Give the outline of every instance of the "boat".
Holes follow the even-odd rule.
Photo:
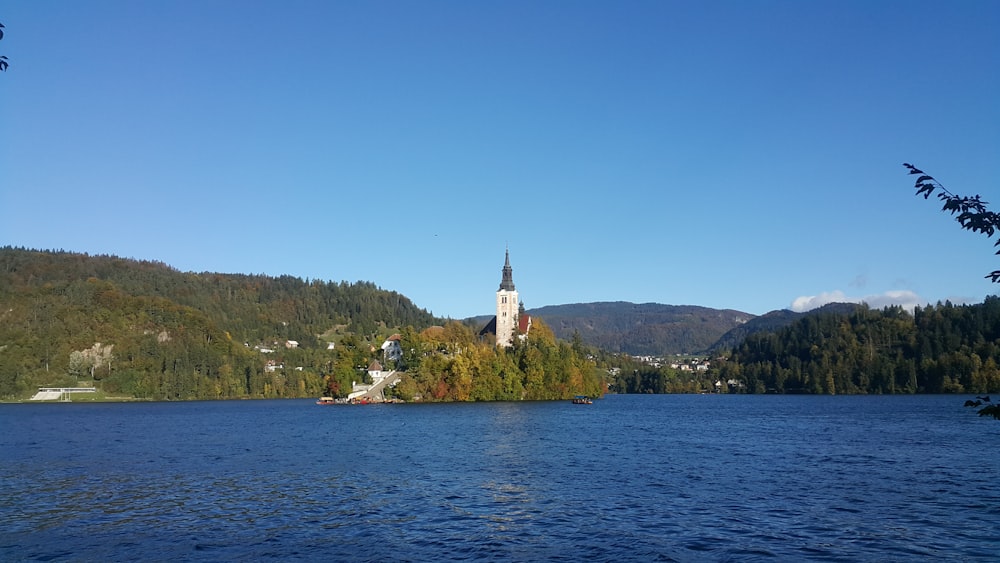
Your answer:
[[[572,404],[593,404],[593,400],[587,396],[580,395],[573,397]]]
[[[331,397],[321,397],[320,399],[316,401],[317,406],[318,405],[332,405],[337,404],[335,399]]]

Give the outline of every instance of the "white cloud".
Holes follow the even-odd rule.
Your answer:
[[[872,295],[863,299],[872,309],[882,309],[889,306],[900,306],[905,309],[912,312],[915,307],[924,305],[928,302],[912,291],[906,290],[890,290],[878,295]]]
[[[796,312],[803,312],[818,308],[830,303],[843,303],[845,302],[856,303],[860,302],[860,299],[847,297],[840,289],[835,291],[822,293],[816,296],[802,296],[798,297],[792,301],[790,309]]]
[[[815,296],[801,296],[793,300],[790,307],[792,311],[803,312],[818,308],[830,303],[867,303],[872,309],[882,309],[888,306],[898,305],[912,312],[915,307],[924,305],[928,302],[912,291],[906,290],[891,290],[878,294],[861,297],[855,297],[847,296],[842,290],[835,290],[830,292],[825,292]]]

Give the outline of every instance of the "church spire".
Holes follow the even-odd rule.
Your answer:
[[[502,271],[502,279],[499,290],[515,291],[515,287],[512,278],[512,269],[509,262],[509,249],[505,249],[505,264]]]

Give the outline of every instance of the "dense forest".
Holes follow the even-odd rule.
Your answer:
[[[874,310],[861,306],[848,313],[830,313],[806,316],[791,325],[770,333],[761,332],[748,336],[715,371],[716,377],[723,382],[734,380],[742,382],[747,393],[877,394],[912,393],[985,393],[1000,391],[1000,297],[993,296],[979,304],[958,306],[947,303],[915,309],[912,314],[898,307]]]
[[[347,395],[352,382],[364,380],[368,363],[381,357],[381,342],[396,331],[407,337],[407,372],[397,394],[427,400],[487,400],[499,398],[552,398],[599,387],[592,365],[567,344],[557,343],[544,326],[513,350],[498,350],[475,340],[472,326],[437,319],[397,293],[383,290],[368,282],[323,282],[280,276],[180,272],[162,263],[72,253],[37,251],[0,247],[0,399],[26,398],[40,386],[95,385],[107,395],[164,400]],[[479,381],[471,387],[467,380],[474,374]],[[538,381],[538,369],[547,370]]]
[[[763,315],[755,317],[748,321],[728,331],[711,346],[709,353],[715,354],[721,351],[731,350],[752,334],[760,332],[775,332],[789,325],[806,316],[822,315],[830,313],[843,314],[849,314],[859,307],[864,306],[854,303],[829,303],[819,308],[804,312],[795,312],[787,309],[772,311]]]

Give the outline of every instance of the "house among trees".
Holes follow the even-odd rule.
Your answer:
[[[505,263],[502,270],[502,280],[496,295],[496,314],[479,333],[480,338],[494,338],[497,346],[510,347],[513,343],[514,336],[525,337],[530,330],[531,322],[531,317],[525,312],[523,303],[518,301],[518,293],[513,282],[508,249],[505,253]]]
[[[401,344],[401,335],[397,333],[392,335],[384,341],[381,347],[383,354],[383,359],[386,361],[399,361],[403,355]]]
[[[374,360],[368,365],[367,371],[369,375],[375,383],[379,382],[384,376],[383,369],[382,365],[376,360]]]

